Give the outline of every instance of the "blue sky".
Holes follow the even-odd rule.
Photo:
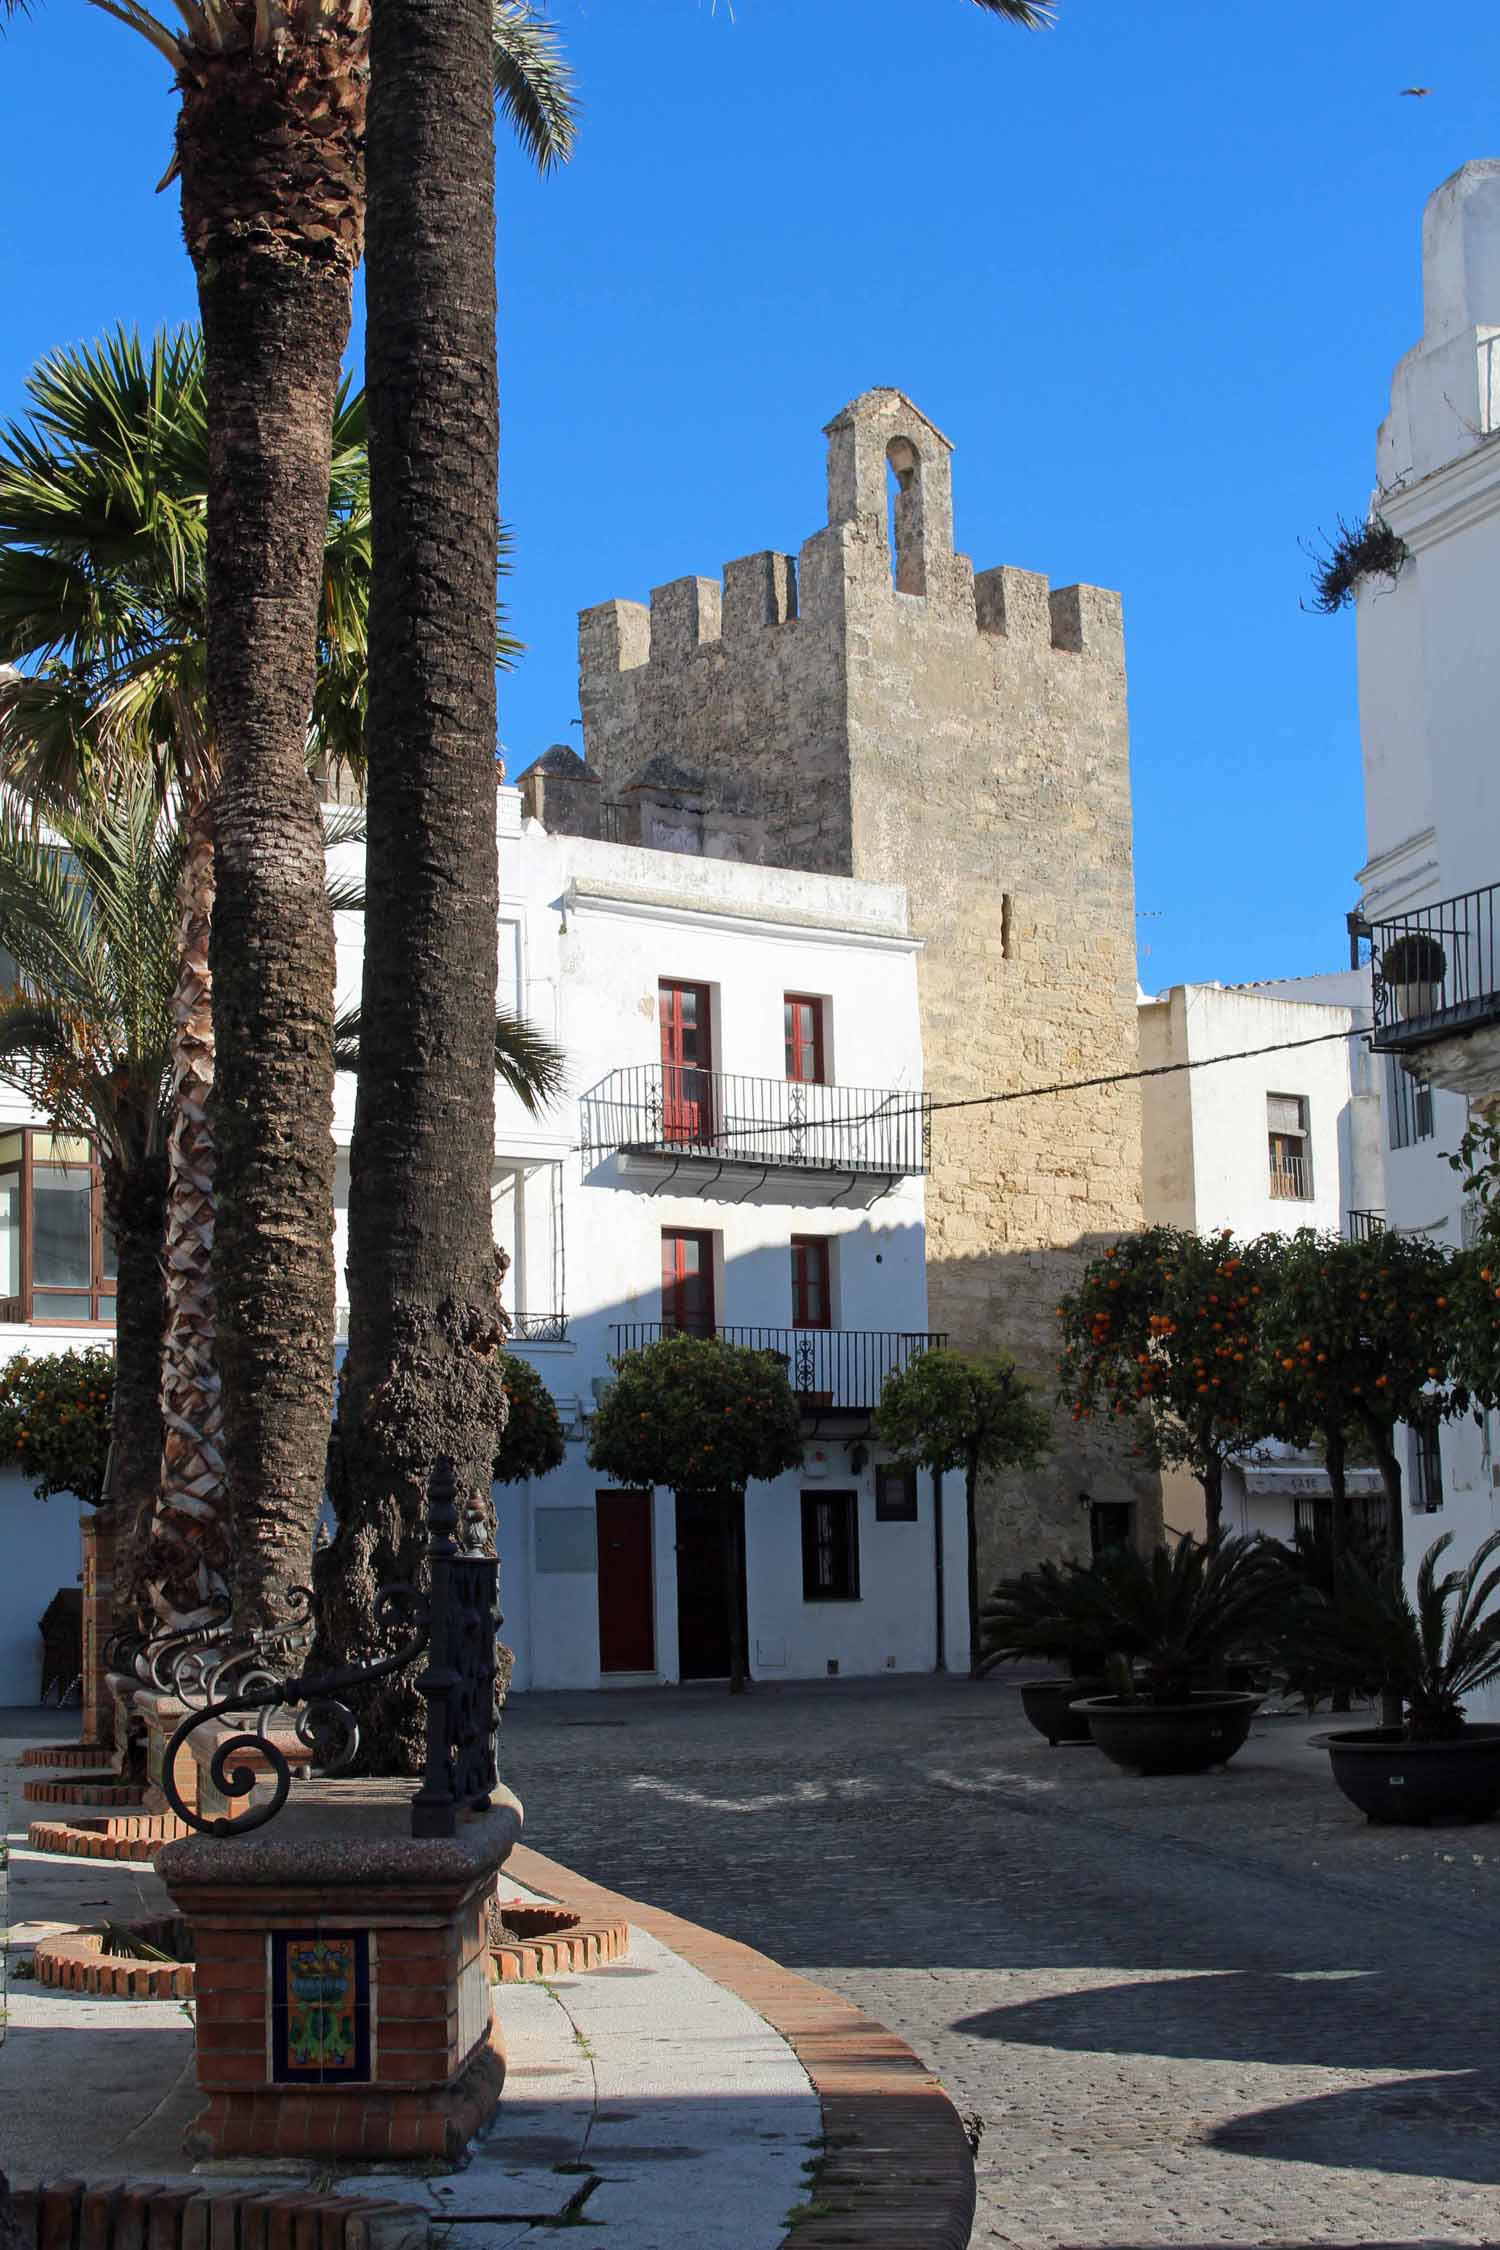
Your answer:
[[[499,199],[504,506],[517,541],[509,607],[528,654],[502,688],[502,733],[512,775],[555,738],[576,741],[575,610],[765,546],[793,548],[823,521],[822,424],[871,384],[903,387],[954,441],[958,542],[981,568],[1001,561],[1123,589],[1130,671],[1143,981],[1286,975],[1338,966],[1363,843],[1351,623],[1302,613],[1309,566],[1298,542],[1365,504],[1392,364],[1420,332],[1419,226],[1424,196],[1467,157],[1500,154],[1500,19],[1492,5],[1340,0],[1278,16],[1186,0],[1065,0],[1057,30],[1028,37],[952,0],[704,0],[555,0],[587,106],[578,158],[543,184],[502,144]],[[152,193],[169,154],[174,99],[156,54],[83,0],[48,0],[0,41],[0,412],[15,412],[28,365],[56,343],[193,315],[174,193]]]

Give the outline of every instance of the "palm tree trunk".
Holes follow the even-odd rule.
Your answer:
[[[215,1154],[210,1109],[214,1075],[210,949],[214,891],[214,817],[211,803],[199,802],[187,815],[188,838],[181,883],[182,919],[177,987],[173,999],[173,1123],[169,1142],[165,1254],[166,1318],[161,1371],[163,1453],[147,1568],[155,1614],[170,1621],[189,1617],[226,1583],[232,1560],[225,1504],[221,1395],[216,1360],[216,1324],[212,1261],[215,1221]]]
[[[373,547],[367,764],[366,932],[358,1093],[350,1167],[349,1346],[342,1377],[334,1482],[338,1534],[320,1562],[321,1622],[327,1653],[352,1656],[378,1644],[370,1604],[381,1579],[416,1575],[425,1482],[436,1454],[453,1456],[461,1492],[488,1510],[493,1459],[506,1412],[499,1367],[504,1338],[491,1210],[497,931],[495,652],[498,415],[495,340],[491,0],[380,0],[372,28],[366,355]],[[421,1714],[410,1683],[398,1682],[361,1713],[369,1770],[410,1772],[421,1743]]]
[[[128,1164],[106,1154],[101,1165],[105,1216],[116,1251],[116,1341],[110,1448],[104,1504],[115,1526],[114,1626],[124,1626],[130,1613],[144,1607],[144,1575],[162,1451],[162,1428],[159,1389],[165,1306],[161,1263],[165,1217],[166,1167],[161,1155],[153,1153]]]
[[[1197,1475],[1204,1493],[1205,1509],[1205,1537],[1211,1543],[1221,1535],[1223,1520],[1223,1461],[1217,1453],[1210,1453]]]
[[[332,1088],[333,942],[319,808],[305,766],[328,501],[332,420],[361,233],[364,84],[351,3],[310,35],[285,30],[269,48],[193,57],[182,71],[179,137],[185,238],[196,269],[204,334],[209,455],[207,546],[209,705],[221,766],[211,963],[217,1072],[212,1106],[220,1192],[214,1254],[228,1503],[233,1526],[237,1621],[250,1627],[286,1617],[288,1585],[305,1579],[324,1486],[334,1317]]]

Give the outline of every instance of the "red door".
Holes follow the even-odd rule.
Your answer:
[[[654,1611],[651,1540],[652,1496],[646,1491],[597,1492],[598,1588],[600,1656],[600,1673],[655,1672]]]
[[[710,993],[708,986],[664,980],[659,985],[659,1012],[663,1085],[663,1138],[669,1143],[707,1144],[712,1142]]]

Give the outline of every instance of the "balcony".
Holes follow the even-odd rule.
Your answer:
[[[1500,1090],[1500,1040],[1493,1035],[1500,1024],[1500,939],[1497,935],[1496,902],[1500,886],[1490,886],[1371,925],[1357,926],[1372,946],[1374,1049],[1410,1058],[1420,1052],[1422,1070],[1458,1090],[1483,1094]],[[1471,1048],[1466,1057],[1455,1048],[1443,1058],[1428,1051],[1455,1040]],[[1471,1045],[1474,1034],[1488,1028],[1493,1036]]]
[[[1386,1217],[1382,1211],[1351,1209],[1346,1214],[1345,1236],[1348,1241],[1374,1240],[1386,1231]]]
[[[888,1375],[904,1368],[926,1351],[946,1345],[946,1335],[903,1332],[716,1326],[710,1331],[715,1338],[748,1349],[766,1352],[782,1360],[805,1416],[872,1415]],[[628,1323],[612,1325],[613,1357],[643,1347],[675,1331],[660,1323]]]
[[[582,1098],[583,1154],[594,1161],[613,1155],[716,1177],[723,1172],[877,1179],[889,1186],[904,1177],[925,1176],[930,1169],[931,1097],[915,1091],[825,1085],[653,1064],[617,1070]]]
[[[1311,1200],[1313,1192],[1311,1164],[1304,1156],[1284,1155],[1272,1162],[1270,1173],[1270,1194],[1274,1200]]]

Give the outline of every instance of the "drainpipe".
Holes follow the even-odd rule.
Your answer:
[[[934,1559],[936,1614],[936,1654],[935,1671],[946,1672],[945,1595],[942,1471],[935,1468],[932,1473],[934,1517]]]

